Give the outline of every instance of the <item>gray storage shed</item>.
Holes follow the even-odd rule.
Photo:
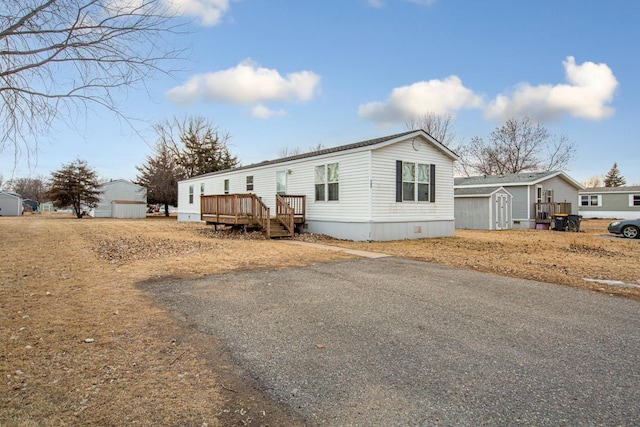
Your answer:
[[[503,187],[474,187],[472,188],[456,188],[454,191],[454,204],[455,226],[458,229],[503,230],[512,228],[512,207],[513,195]]]
[[[18,216],[22,215],[23,211],[23,205],[21,196],[17,194],[3,191],[0,191],[0,216]]]

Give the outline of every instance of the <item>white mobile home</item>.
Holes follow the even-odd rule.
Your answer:
[[[93,217],[112,218],[145,218],[147,207],[147,192],[145,188],[129,181],[120,179],[108,182],[102,185],[101,190],[100,201],[93,211]]]
[[[280,212],[276,202],[276,195],[292,195],[305,199],[306,207],[303,231],[326,234],[338,238],[362,241],[375,241],[450,236],[454,235],[453,163],[458,156],[423,131],[419,130],[322,150],[203,175],[178,182],[178,221],[198,221],[207,220],[201,209],[201,196],[252,194],[272,212]]]
[[[23,205],[21,196],[17,194],[9,192],[0,191],[0,216],[17,216],[22,215],[23,211]]]

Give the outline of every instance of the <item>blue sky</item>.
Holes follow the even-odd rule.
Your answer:
[[[453,114],[457,140],[469,141],[473,136],[486,136],[506,118],[525,114],[543,123],[551,133],[565,135],[578,146],[578,155],[566,172],[578,181],[606,173],[616,161],[628,185],[640,185],[640,28],[640,2],[617,0],[608,2],[585,0],[496,1],[426,0],[165,0],[179,4],[181,13],[190,20],[190,34],[175,41],[190,47],[185,61],[173,65],[181,69],[172,76],[158,76],[141,87],[117,95],[124,114],[137,118],[132,127],[107,111],[96,108],[85,117],[62,118],[50,134],[40,137],[37,162],[20,159],[15,167],[12,151],[0,152],[0,173],[6,178],[45,175],[76,158],[85,159],[105,179],[136,179],[136,165],[142,165],[155,139],[151,124],[174,116],[201,115],[231,134],[230,149],[244,165],[278,157],[282,148],[340,145],[404,131],[406,119],[430,112]]]

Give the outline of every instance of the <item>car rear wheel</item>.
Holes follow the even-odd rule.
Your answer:
[[[624,237],[632,239],[637,238],[639,237],[640,231],[637,227],[631,225],[627,225],[629,226],[626,226],[621,230]]]

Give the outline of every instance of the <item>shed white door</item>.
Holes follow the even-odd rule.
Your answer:
[[[495,229],[498,230],[509,229],[509,221],[510,223],[509,214],[509,201],[507,195],[503,194],[497,194],[495,197],[495,208],[494,212],[495,218]]]

